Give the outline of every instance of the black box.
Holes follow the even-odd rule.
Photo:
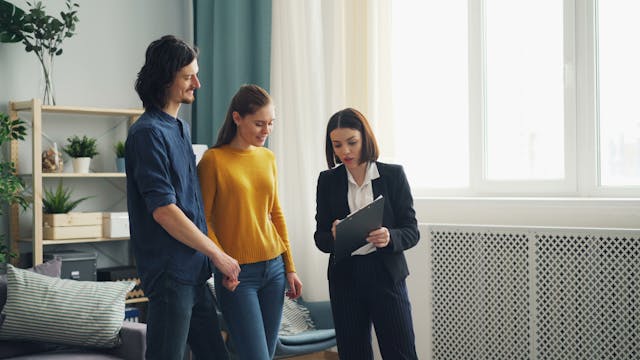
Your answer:
[[[63,279],[71,279],[85,281],[96,281],[97,259],[97,254],[90,252],[82,252],[69,250],[44,253],[44,260],[46,261],[58,257],[62,260],[61,277]]]
[[[134,281],[136,285],[132,290],[128,292],[126,298],[129,299],[140,298],[144,297],[144,293],[140,285],[140,280],[138,276],[137,270],[135,266],[115,266],[117,267],[101,268],[97,270],[97,281]]]
[[[108,281],[129,280],[133,280],[138,278],[137,270],[135,266],[118,266],[114,267],[103,268],[97,269],[97,281]]]

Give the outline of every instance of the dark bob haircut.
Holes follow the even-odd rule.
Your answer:
[[[152,42],[147,48],[145,58],[145,63],[139,72],[135,85],[135,89],[143,103],[143,107],[147,110],[160,110],[165,107],[167,100],[167,91],[173,82],[177,73],[184,67],[192,63],[198,57],[198,49],[177,38],[172,35],[166,35]]]
[[[359,160],[359,164],[371,161],[376,161],[379,156],[379,151],[376,139],[369,123],[363,114],[352,108],[347,108],[332,115],[327,125],[325,149],[327,164],[330,170],[342,161],[335,155],[330,135],[333,130],[340,128],[347,128],[356,130],[360,132],[362,139],[362,146],[361,155]]]

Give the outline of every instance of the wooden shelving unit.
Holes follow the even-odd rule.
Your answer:
[[[11,248],[15,253],[18,248],[18,241],[30,241],[32,245],[33,265],[43,263],[43,247],[48,245],[128,240],[128,238],[101,238],[62,240],[43,240],[43,216],[42,207],[43,179],[50,178],[123,178],[127,175],[123,173],[106,172],[82,174],[78,173],[42,173],[42,123],[44,114],[67,114],[95,116],[126,117],[130,126],[143,113],[143,109],[123,109],[88,107],[43,105],[38,98],[26,101],[9,102],[9,116],[13,119],[17,119],[20,112],[27,112],[31,114],[32,120],[31,152],[32,166],[31,173],[21,174],[31,186],[33,197],[32,209],[33,213],[32,235],[30,239],[20,239],[19,222],[19,209],[15,205],[10,211],[10,222]],[[18,166],[18,141],[12,141],[10,149],[11,161]]]

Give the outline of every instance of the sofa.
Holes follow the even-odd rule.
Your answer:
[[[0,359],[27,360],[51,359],[68,360],[109,360],[113,359],[136,360],[143,360],[146,349],[146,325],[141,323],[124,322],[120,332],[121,344],[113,348],[106,349],[78,347],[43,342],[11,340],[0,340]]]
[[[54,259],[29,269],[20,269],[6,264],[6,274],[0,275],[0,359],[118,359],[133,360],[144,359],[146,348],[146,324],[124,321],[125,296],[136,284],[126,281],[103,282],[60,279],[61,259]]]

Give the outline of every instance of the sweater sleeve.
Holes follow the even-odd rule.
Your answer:
[[[273,203],[270,214],[271,216],[271,220],[275,226],[278,233],[286,248],[285,252],[282,255],[286,273],[296,272],[290,245],[286,223],[282,209],[279,202],[279,198],[277,188],[277,168],[274,160],[273,167],[274,185],[273,197],[274,195]]]
[[[213,212],[213,205],[215,200],[217,184],[216,185],[215,166],[215,159],[212,151],[206,151],[197,167],[198,171],[198,177],[200,184],[203,201],[205,219],[207,224],[208,236],[220,249],[224,250],[214,232],[212,216]]]

